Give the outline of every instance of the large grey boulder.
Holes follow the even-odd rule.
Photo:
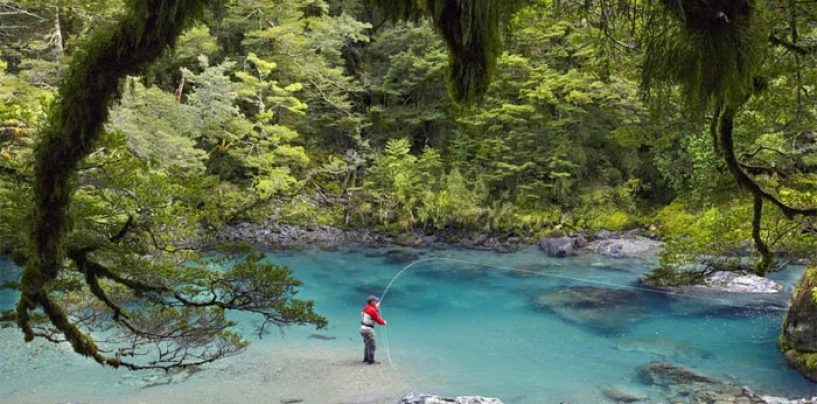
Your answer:
[[[464,396],[451,398],[425,394],[416,394],[412,393],[402,398],[397,404],[504,404],[503,401],[496,398],[490,398],[478,396]]]
[[[543,238],[538,241],[538,247],[549,256],[554,257],[563,258],[576,255],[575,251],[587,245],[587,241],[581,236],[577,236],[573,237]]]
[[[776,281],[752,274],[746,273],[723,271],[716,271],[706,276],[704,281],[706,286],[711,289],[727,292],[740,293],[766,293],[770,294],[783,292],[784,288],[782,284]]]
[[[662,242],[645,237],[633,235],[623,235],[599,232],[596,236],[602,235],[607,237],[603,238],[599,238],[587,244],[586,249],[599,254],[616,258],[644,258],[658,253],[663,246]]]

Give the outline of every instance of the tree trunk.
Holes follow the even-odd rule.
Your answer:
[[[54,38],[53,42],[58,53],[61,57],[64,53],[64,39],[62,34],[62,30],[60,16],[60,9],[58,5],[55,6],[54,29]]]
[[[761,235],[762,217],[763,201],[762,197],[758,195],[754,195],[752,230],[752,236],[756,250],[757,250],[761,257],[760,261],[756,264],[755,273],[759,276],[765,276],[774,261],[774,257]]]
[[[717,125],[713,124],[710,129],[712,130],[716,151],[722,155],[729,169],[741,188],[747,190],[752,194],[754,201],[752,227],[752,237],[756,251],[760,254],[760,259],[755,268],[755,273],[760,276],[765,276],[774,261],[773,255],[762,237],[762,215],[763,201],[765,194],[761,187],[749,177],[740,166],[734,151],[733,132],[733,122],[736,110],[729,106],[716,108],[717,114],[714,119],[717,121]]]

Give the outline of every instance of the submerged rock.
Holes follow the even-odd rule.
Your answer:
[[[319,334],[311,334],[307,337],[311,339],[324,340],[334,340],[337,338],[334,336],[330,336]]]
[[[450,398],[424,394],[413,394],[413,393],[402,398],[397,404],[504,404],[503,401],[496,398],[490,398],[478,396],[465,396]]]
[[[716,271],[706,276],[704,280],[705,286],[712,289],[728,292],[741,293],[779,293],[785,290],[783,285],[773,280],[752,274],[726,271]]]
[[[638,368],[639,379],[661,396],[661,402],[684,403],[711,403],[716,404],[725,403],[754,404],[765,404],[778,403],[777,401],[767,401],[773,397],[763,397],[756,394],[747,387],[699,373],[694,370],[676,364],[665,362],[650,362]],[[779,404],[787,403],[806,403],[811,401],[784,401]]]
[[[641,296],[631,290],[586,286],[575,286],[554,289],[540,294],[533,299],[533,304],[536,308],[550,311],[566,321],[586,326],[605,333],[619,332],[636,321],[646,313],[646,304]]]
[[[603,385],[599,387],[600,392],[606,397],[616,403],[632,403],[647,400],[647,395],[640,392],[632,391],[630,387],[615,386],[609,385]]]
[[[388,250],[384,255],[384,262],[387,264],[392,264],[397,265],[410,263],[419,259],[419,254],[415,252],[403,250],[396,250]]]
[[[639,378],[644,384],[663,387],[667,387],[675,385],[706,384],[718,384],[717,380],[699,373],[691,369],[678,365],[667,362],[654,361],[641,366],[638,370],[638,374]]]

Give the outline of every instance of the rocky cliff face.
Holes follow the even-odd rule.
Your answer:
[[[795,291],[788,311],[784,320],[779,341],[779,345],[788,363],[799,372],[812,381],[817,381],[817,304],[813,296],[817,287],[817,266],[811,266],[806,270]]]

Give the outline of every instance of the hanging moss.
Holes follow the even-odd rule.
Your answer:
[[[714,100],[732,106],[741,105],[754,88],[754,80],[761,60],[767,37],[761,14],[750,0],[661,0],[665,13],[658,13],[648,22],[645,59],[642,68],[642,87],[648,96],[653,88],[662,84],[679,85],[690,110],[694,112],[703,112]]]
[[[35,165],[31,213],[30,253],[21,280],[21,298],[17,308],[17,320],[28,341],[35,335],[29,323],[32,309],[42,308],[54,326],[63,332],[76,351],[102,360],[96,351],[96,346],[67,320],[64,311],[51,301],[46,291],[49,284],[55,280],[62,266],[64,237],[70,226],[68,219],[69,203],[75,187],[75,171],[80,161],[93,151],[108,115],[108,107],[118,98],[121,79],[127,75],[138,73],[141,68],[158,57],[175,39],[192,18],[199,15],[207,0],[131,0],[117,23],[95,29],[93,35],[78,48],[60,85],[57,98],[50,111],[49,119],[35,147]]]
[[[430,17],[436,30],[443,38],[447,44],[449,56],[449,92],[456,101],[463,103],[470,103],[478,99],[486,92],[496,65],[496,59],[502,53],[501,24],[524,0],[493,1],[489,0],[406,0],[384,1],[370,0],[367,5],[380,7],[396,19],[409,20],[416,20],[423,17]]]

